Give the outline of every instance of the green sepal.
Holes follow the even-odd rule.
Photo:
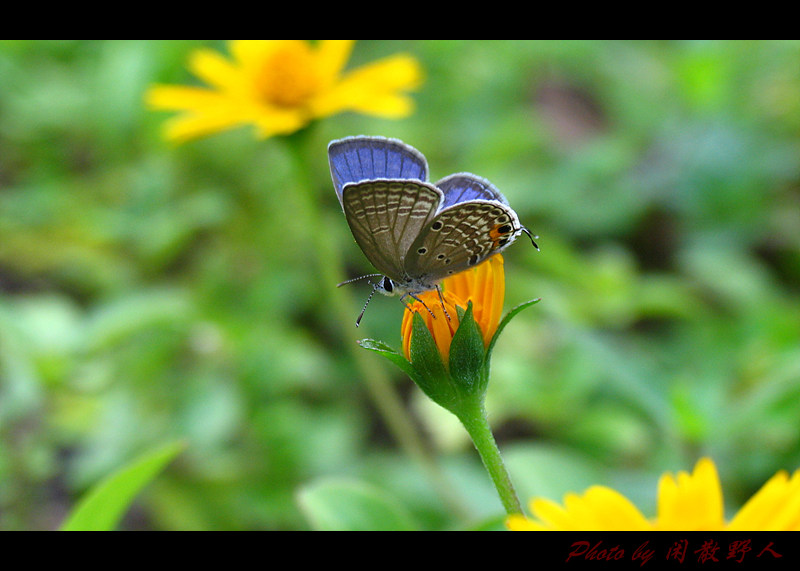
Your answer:
[[[413,326],[410,347],[411,364],[415,373],[412,378],[424,393],[435,402],[450,411],[458,400],[458,396],[446,366],[443,362],[441,355],[432,335],[420,314],[416,313],[413,319]]]
[[[365,339],[358,342],[361,347],[374,352],[381,354],[396,365],[408,375],[413,378],[415,374],[413,367],[403,355],[385,343],[384,342],[370,339]]]
[[[361,347],[380,354],[396,365],[406,374],[411,378],[414,383],[421,387],[428,386],[426,380],[419,374],[412,364],[407,360],[405,356],[388,345],[384,342],[370,339],[366,339],[358,342]]]
[[[396,365],[413,380],[413,381],[429,398],[449,411],[457,400],[452,380],[442,360],[437,347],[430,332],[421,317],[417,314],[414,319],[410,351],[414,363],[408,361],[403,354],[397,351],[382,341],[367,339],[359,341],[359,345],[368,350],[381,354]]]
[[[460,324],[453,338],[450,349],[449,366],[450,375],[461,395],[462,399],[478,397],[482,398],[486,390],[488,376],[485,370],[486,352],[482,335],[479,327],[474,319],[472,302],[469,302],[466,312],[460,318]]]
[[[540,302],[541,298],[523,303],[512,309],[501,321],[488,347],[486,354],[487,363],[489,361],[495,345],[500,335],[505,328],[515,316],[525,309]]]

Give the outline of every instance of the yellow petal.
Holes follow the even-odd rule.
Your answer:
[[[714,464],[708,459],[701,459],[691,475],[681,471],[676,478],[666,473],[660,481],[658,504],[659,515],[655,524],[650,524],[628,500],[612,490],[600,487],[591,488],[582,496],[571,494],[565,496],[564,507],[548,500],[538,499],[531,502],[531,509],[537,519],[526,521],[522,518],[512,518],[507,523],[508,528],[514,530],[603,531],[633,531],[637,530],[674,531],[800,531],[800,469],[790,479],[785,472],[778,473],[745,505],[729,526],[725,526],[719,478]]]
[[[650,524],[633,504],[626,498],[617,492],[609,488],[596,486],[588,490],[581,499],[575,498],[573,502],[576,507],[576,513],[582,522],[581,526],[584,530],[613,531],[637,531],[653,529]]]
[[[197,111],[221,106],[227,103],[227,97],[217,92],[202,88],[175,86],[153,86],[145,93],[145,102],[150,108],[158,110],[186,110]]]
[[[483,289],[481,294],[483,301],[480,316],[480,323],[485,326],[484,336],[487,347],[498,328],[502,313],[504,301],[505,284],[504,260],[501,254],[497,254],[484,263],[486,268],[477,268],[479,272],[484,272],[489,277],[483,280]]]
[[[465,300],[473,301],[474,317],[481,330],[487,347],[498,327],[503,308],[505,289],[504,261],[501,254],[497,254],[475,267],[446,278],[443,282],[444,289]]]
[[[352,53],[356,40],[320,40],[317,51],[318,71],[323,82],[327,85],[332,85],[342,72],[346,65]]]
[[[625,497],[612,489],[601,487],[594,487],[587,492],[585,499],[596,515],[597,530],[639,531],[651,530],[652,526],[636,507]]]
[[[531,502],[531,510],[534,516],[546,529],[554,531],[572,531],[576,530],[574,519],[570,515],[565,508],[550,500],[544,499],[538,499]]]
[[[211,86],[226,90],[240,90],[243,80],[241,71],[219,53],[209,49],[197,49],[190,55],[189,64],[189,68],[196,76]]]
[[[733,519],[727,528],[727,531],[800,531],[800,471],[796,471],[790,480],[786,472],[780,472],[768,481],[744,506]]]
[[[199,115],[184,115],[168,120],[165,124],[165,137],[170,141],[179,143],[232,128],[242,124],[240,120],[236,117],[223,113],[215,115],[215,114],[204,113]]]
[[[411,361],[410,352],[410,345],[413,328],[413,313],[410,308],[405,310],[401,325],[401,336],[403,352],[407,360]]]
[[[429,295],[422,297],[429,309],[433,312],[434,316],[431,316],[427,309],[423,308],[417,310],[427,312],[426,320],[431,331],[442,358],[443,362],[447,365],[449,362],[449,353],[453,337],[458,328],[459,323],[456,305],[464,306],[464,302],[460,300],[456,300],[449,296],[444,296],[445,302],[444,309],[437,293],[433,292],[427,292]],[[445,308],[447,308],[447,315],[445,315]]]
[[[721,530],[725,527],[722,491],[715,465],[708,459],[700,459],[692,475],[682,472],[677,475],[677,482],[669,473],[663,476],[659,484],[657,529],[663,531],[673,530],[698,531]]]
[[[421,83],[422,73],[416,60],[408,56],[398,55],[365,66],[346,74],[342,80],[329,91],[321,94],[311,104],[316,116],[325,116],[347,110],[393,118],[407,116],[413,109],[413,100],[401,92],[416,89]]]
[[[285,44],[291,44],[304,43],[304,40],[231,40],[229,43],[229,50],[236,62],[243,68],[251,70],[260,66],[262,62]]]
[[[295,110],[274,110],[261,106],[243,104],[232,104],[229,99],[221,97],[212,104],[200,106],[195,110],[167,121],[165,125],[165,135],[168,140],[175,142],[183,142],[200,137],[249,124],[254,124],[260,137],[267,137],[278,134],[292,133],[305,125],[306,118]]]
[[[583,496],[567,494],[564,500],[564,508],[549,500],[537,500],[532,503],[531,509],[544,527],[556,531],[635,531],[652,530],[652,526],[633,504],[626,498],[614,490],[600,486],[591,487]]]
[[[521,515],[510,515],[505,522],[506,528],[510,531],[548,531],[548,528],[537,522],[529,519]]]
[[[415,313],[419,313],[431,334],[434,340],[445,365],[449,363],[449,352],[453,337],[459,326],[459,321],[456,306],[466,307],[466,303],[449,292],[443,292],[444,309],[437,291],[427,291],[418,296],[424,304],[416,300],[404,314],[401,326],[401,332],[404,352],[407,359],[411,361],[410,347],[413,330],[413,319]]]
[[[292,108],[286,109],[279,108],[263,105],[257,105],[252,108],[252,112],[249,119],[256,126],[259,136],[264,138],[276,135],[290,134],[298,130],[307,125],[310,119],[308,115],[301,109]]]

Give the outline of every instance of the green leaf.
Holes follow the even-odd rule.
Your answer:
[[[479,328],[473,317],[473,307],[470,301],[451,343],[449,365],[451,376],[458,388],[470,396],[482,396],[486,387],[484,370],[485,354],[484,342]]]
[[[177,442],[147,453],[102,481],[80,502],[62,526],[61,531],[110,531],[115,529],[138,493],[160,473],[185,447],[183,443]]]
[[[337,479],[323,481],[309,486],[299,491],[297,498],[300,508],[315,531],[414,531],[418,529],[411,516],[398,501],[384,492],[363,482]]]
[[[412,365],[408,361],[405,356],[383,342],[370,339],[365,339],[358,342],[359,345],[365,349],[381,354],[395,364],[411,377],[414,378],[414,373]]]
[[[487,359],[490,358],[495,345],[505,327],[509,324],[512,319],[523,310],[540,302],[542,299],[536,299],[521,304],[512,309],[503,319],[499,325],[497,330],[491,341],[487,350]]]

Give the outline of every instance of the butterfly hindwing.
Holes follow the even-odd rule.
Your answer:
[[[431,184],[415,180],[379,179],[344,185],[342,196],[344,212],[354,238],[368,259],[378,271],[397,282],[405,277],[406,262],[405,257],[415,240],[434,217],[443,199],[442,192]]]
[[[332,178],[337,195],[341,203],[344,186],[350,183],[356,183],[367,180],[382,179],[403,179],[427,181],[428,169],[426,158],[415,149],[399,140],[380,137],[350,137],[331,142],[328,147],[329,164]]]
[[[512,242],[521,232],[521,226],[515,212],[508,206],[502,202],[490,200],[468,200],[442,210],[423,228],[419,236],[411,246],[405,260],[405,267],[408,275],[414,278],[425,276],[436,281],[478,265],[492,255],[501,251]]]
[[[437,182],[435,186],[441,190],[444,194],[445,198],[442,209],[452,206],[458,203],[473,200],[483,200],[500,202],[506,205],[508,204],[505,198],[489,181],[471,173],[458,173],[449,176]]]

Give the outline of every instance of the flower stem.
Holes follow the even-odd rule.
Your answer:
[[[504,463],[490,426],[482,398],[480,402],[468,403],[458,411],[457,416],[464,426],[472,440],[496,488],[506,512],[510,515],[523,513],[521,505]]]

